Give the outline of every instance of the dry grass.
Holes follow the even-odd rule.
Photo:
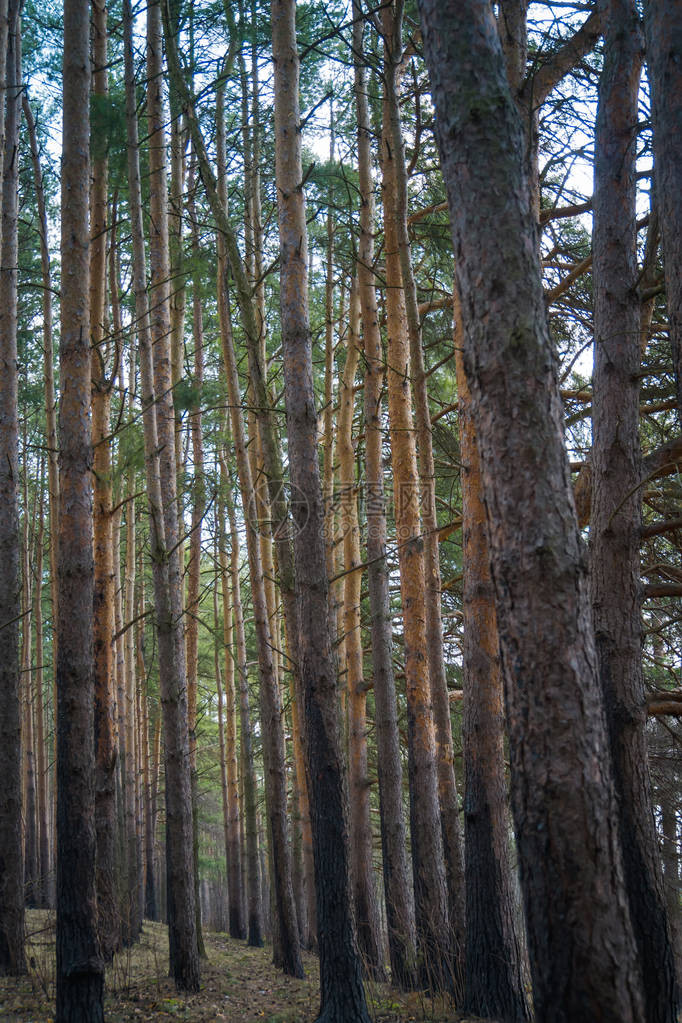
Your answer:
[[[304,955],[306,979],[298,980],[287,977],[272,966],[270,949],[252,949],[224,934],[205,934],[208,962],[202,963],[202,985],[199,994],[187,996],[178,994],[167,975],[168,949],[166,927],[146,920],[141,940],[133,948],[122,951],[107,970],[105,1016],[108,1022],[181,1020],[193,1023],[306,1023],[315,1019],[319,1003],[318,966],[314,956]],[[55,953],[54,915],[43,911],[27,911],[29,974],[23,978],[0,978],[0,1020],[6,1023],[51,1023],[54,1014]],[[377,1023],[416,1021],[443,1023],[460,1019],[449,1004],[440,1000],[432,1001],[417,993],[405,996],[384,985],[371,984],[367,990],[371,1013]]]

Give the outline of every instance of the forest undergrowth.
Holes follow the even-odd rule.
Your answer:
[[[319,1008],[318,961],[314,955],[304,953],[305,978],[301,980],[285,976],[272,965],[270,946],[255,950],[223,933],[204,933],[208,960],[203,962],[201,990],[195,995],[179,995],[167,971],[168,955],[167,928],[162,924],[145,920],[140,941],[116,955],[106,974],[105,1017],[108,1023],[127,1023],[133,1021],[181,1020],[190,1023],[213,1023],[220,1020],[235,1023],[304,1023],[314,1020]],[[55,975],[55,915],[50,912],[27,910],[27,956],[30,972],[22,978],[0,976],[0,1019],[5,1023],[51,1023],[54,1018]],[[474,1017],[460,1017],[446,998],[430,999],[419,992],[404,994],[384,984],[367,983],[367,992],[370,1014],[377,1023],[473,1023]]]

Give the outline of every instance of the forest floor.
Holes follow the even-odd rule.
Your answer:
[[[116,956],[106,975],[105,1017],[108,1023],[120,1023],[175,1020],[196,1023],[309,1023],[315,1019],[319,1006],[318,963],[313,955],[304,955],[305,980],[288,978],[272,965],[270,948],[254,949],[221,933],[205,933],[208,962],[203,962],[201,992],[190,996],[179,995],[167,975],[168,950],[167,931],[164,925],[145,921],[141,941]],[[51,1023],[54,1017],[55,966],[55,914],[31,909],[27,914],[29,974],[21,978],[0,977],[0,1020],[4,1023]],[[428,1000],[422,993],[403,994],[385,985],[367,984],[369,1009],[375,1023],[465,1023],[446,1000]]]

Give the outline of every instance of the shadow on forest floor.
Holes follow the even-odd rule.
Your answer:
[[[190,996],[179,995],[167,975],[168,952],[167,933],[164,925],[145,921],[140,943],[118,954],[106,974],[105,1020],[110,1023],[180,1020],[192,1023],[309,1023],[316,1018],[319,1002],[318,968],[315,956],[304,954],[305,980],[286,977],[272,965],[270,948],[253,949],[220,933],[205,933],[208,961],[202,964],[201,992]],[[22,978],[0,977],[0,1020],[6,1023],[51,1023],[54,1017],[55,952],[54,914],[31,909],[27,914],[29,975]],[[376,1023],[452,1023],[463,1020],[441,999],[432,1001],[417,992],[406,996],[385,985],[369,984],[367,989],[370,1012]]]

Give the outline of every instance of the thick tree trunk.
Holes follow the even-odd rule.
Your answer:
[[[654,161],[654,186],[660,219],[670,340],[677,391],[678,413],[682,422],[682,59],[682,0],[646,0],[645,9],[646,53],[651,96]]]
[[[639,550],[641,539],[641,454],[639,434],[640,314],[636,244],[636,142],[642,42],[634,0],[602,0],[605,39],[604,67],[600,82],[595,145],[593,237],[594,329],[592,492],[590,541],[591,597],[598,665],[611,746],[615,786],[619,802],[619,824],[630,910],[643,975],[646,1019],[651,1023],[672,1023],[676,1019],[674,958],[667,924],[660,858],[653,815],[645,729],[646,707],[642,671],[641,583],[639,573]]]
[[[60,466],[59,575],[57,689],[57,973],[56,1018],[60,1023],[98,1023],[103,1020],[103,966],[97,937],[94,724],[93,613],[94,587],[92,481],[93,454],[90,421],[91,380],[88,293],[89,265],[89,116],[90,94],[89,7],[87,0],[66,0],[64,11],[63,122],[61,256],[62,263],[60,361],[61,398],[59,418]]]
[[[605,724],[586,597],[585,559],[580,545],[562,434],[562,412],[546,321],[530,189],[524,165],[524,141],[521,123],[509,91],[492,6],[479,0],[446,5],[420,0],[421,21],[437,116],[437,133],[447,188],[464,325],[464,363],[472,395],[472,414],[481,460],[505,686],[512,772],[512,797],[527,921],[537,1023],[566,1023],[580,1019],[638,1021],[643,1018],[640,975],[625,889]]]
[[[364,339],[364,398],[368,584],[371,621],[371,640],[382,843],[382,856],[389,952],[393,982],[404,989],[412,986],[416,943],[413,896],[408,860],[402,801],[402,772],[393,663],[386,548],[387,535],[382,456],[382,415],[381,411],[384,368],[373,268],[375,219],[371,159],[371,137],[363,47],[362,9],[359,0],[354,0],[354,63],[356,107],[358,127],[358,165],[360,196],[360,235],[358,243],[358,279]]]
[[[510,858],[503,742],[504,716],[498,637],[479,459],[471,413],[471,401],[463,365],[461,308],[455,293],[455,338],[461,463],[463,560],[463,677],[464,699],[462,734],[465,790],[464,809],[466,912],[466,937],[464,955],[464,985],[462,1007],[466,1013],[513,1023],[529,1019],[523,983],[521,949],[516,931]]]
[[[20,542],[18,510],[18,433],[17,288],[18,140],[20,91],[18,87],[17,46],[18,4],[11,0],[0,5],[0,81],[7,86],[0,103],[0,126],[6,129],[1,156],[4,166],[2,189],[2,255],[0,270],[0,677],[0,769],[4,783],[0,787],[0,974],[22,974],[26,969],[24,950],[24,889],[22,831],[22,784],[19,629],[21,617]]]
[[[280,244],[280,302],[290,466],[296,534],[294,544],[300,615],[298,651],[305,710],[305,735],[314,847],[321,993],[320,1020],[326,1023],[368,1021],[351,904],[347,815],[348,801],[336,691],[336,667],[332,653],[324,535],[324,515],[318,459],[307,290],[307,231],[302,180],[299,93],[299,69],[295,22],[296,4],[291,0],[273,0],[271,7],[275,97],[275,145]]]

